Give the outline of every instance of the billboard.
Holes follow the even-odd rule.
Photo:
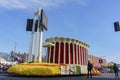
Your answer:
[[[48,29],[48,21],[46,16],[42,8],[41,12],[41,16],[40,25],[41,26],[46,30]]]
[[[26,31],[32,31],[33,23],[33,19],[27,19]],[[37,30],[38,20],[36,20],[35,27],[35,33]]]
[[[46,16],[42,8],[41,13],[41,15],[39,23],[40,23],[40,26],[38,27],[41,27],[45,29],[46,31],[48,28],[48,21]],[[27,19],[27,22],[26,31],[32,31],[33,23],[33,19]],[[38,20],[36,20],[35,27],[35,32],[37,32]]]

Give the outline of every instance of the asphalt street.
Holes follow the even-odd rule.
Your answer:
[[[35,77],[24,76],[20,76],[5,74],[0,74],[0,80],[120,80],[120,78],[115,78],[114,74],[112,73],[107,73],[103,74],[99,76],[93,76],[93,78],[88,78],[85,76],[59,76],[49,77],[51,76],[47,77],[39,77],[37,76],[38,77],[33,76]]]

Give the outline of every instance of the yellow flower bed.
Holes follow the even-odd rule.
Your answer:
[[[17,64],[9,68],[7,71],[9,73],[21,75],[36,76],[41,76],[56,75],[61,75],[61,66],[68,66],[64,64],[60,64],[48,63],[41,63],[35,62],[33,63],[23,63]],[[92,74],[97,75],[101,74],[99,71],[94,68],[92,70]]]
[[[9,68],[7,72],[10,73],[22,75],[34,75],[32,76],[37,75],[45,75],[43,76],[50,75],[60,75],[60,65],[56,64],[48,63],[20,63],[22,64],[17,64]]]

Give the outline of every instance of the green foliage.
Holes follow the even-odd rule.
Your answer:
[[[80,74],[81,68],[80,70],[80,66],[76,66],[76,74]]]

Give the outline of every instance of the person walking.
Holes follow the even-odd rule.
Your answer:
[[[114,73],[116,78],[119,77],[118,72],[118,66],[117,68],[116,64],[115,62],[113,67]]]
[[[87,76],[89,79],[89,75],[92,79],[92,71],[91,73],[93,66],[92,64],[89,60],[88,62],[87,71],[88,71]]]

